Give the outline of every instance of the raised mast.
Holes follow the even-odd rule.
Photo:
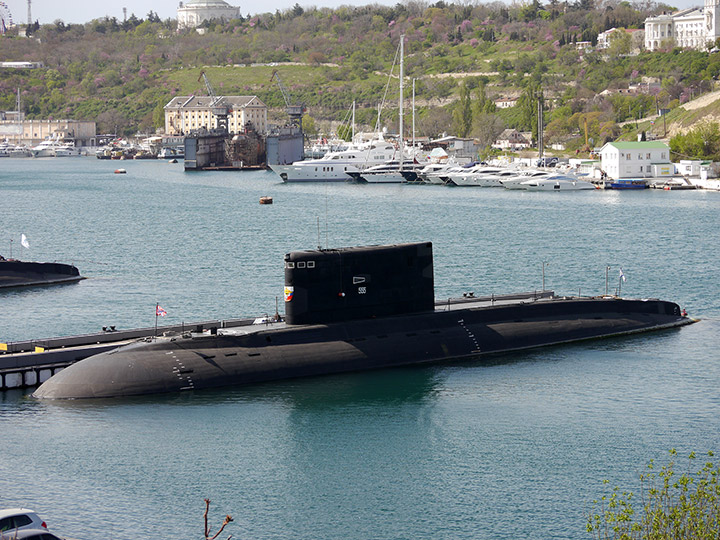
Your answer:
[[[403,125],[403,96],[404,66],[404,35],[400,35],[400,82],[399,89],[400,87],[399,98],[399,138],[400,160],[400,170],[402,171],[403,168],[404,154]]]

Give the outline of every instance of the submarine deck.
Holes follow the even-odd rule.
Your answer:
[[[35,387],[66,367],[90,356],[112,350],[135,341],[153,337],[156,333],[155,328],[150,327],[125,330],[116,330],[112,329],[96,333],[73,336],[0,343],[0,391],[15,388]],[[219,320],[213,320],[157,327],[157,335],[180,334],[201,335],[205,333],[218,333],[230,335],[249,334],[270,328],[277,329],[288,326],[283,322],[274,322],[271,317]],[[436,311],[444,311],[467,308],[537,301],[554,297],[553,291],[529,292],[475,297],[473,293],[467,293],[461,298],[450,298],[441,302],[436,302]]]

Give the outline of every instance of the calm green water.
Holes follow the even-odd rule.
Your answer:
[[[187,538],[202,536],[203,497],[212,498],[211,522],[218,524],[227,512],[237,519],[227,530],[237,538],[368,539],[372,538],[585,539],[584,518],[592,500],[603,494],[602,479],[638,491],[637,475],[650,458],[664,462],[670,447],[683,454],[719,449],[720,255],[717,248],[720,192],[635,192],[526,193],[506,190],[415,186],[283,185],[270,173],[184,173],[180,163],[122,162],[128,175],[113,175],[117,162],[80,159],[0,160],[0,253],[7,255],[13,237],[13,255],[32,260],[75,262],[88,280],[68,286],[0,292],[0,340],[30,339],[94,331],[110,323],[122,328],[153,325],[156,301],[169,312],[166,323],[273,313],[283,285],[282,255],[293,249],[426,240],[434,242],[437,298],[473,291],[479,294],[539,290],[544,260],[546,286],[560,293],[599,294],[605,292],[605,266],[610,264],[611,289],[617,288],[619,267],[624,269],[623,295],[672,299],[704,321],[679,330],[499,356],[488,361],[335,376],[189,394],[82,403],[39,403],[21,392],[0,393],[0,422],[5,442],[0,459],[0,507],[27,506],[36,509],[58,533],[82,539]],[[21,232],[28,236],[32,249],[18,251]],[[274,206],[257,204],[263,194],[274,197]]]

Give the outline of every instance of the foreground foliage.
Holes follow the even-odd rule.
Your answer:
[[[689,454],[687,472],[681,473],[675,470],[676,450],[670,450],[671,461],[657,472],[653,460],[648,464],[646,473],[640,475],[641,490],[639,503],[641,507],[636,513],[635,496],[632,492],[621,492],[616,486],[611,494],[593,502],[595,511],[588,516],[587,529],[595,539],[648,540],[680,539],[685,540],[715,540],[720,537],[720,485],[718,481],[720,466],[708,460],[698,470],[695,453]],[[708,452],[707,457],[712,458],[714,453]]]

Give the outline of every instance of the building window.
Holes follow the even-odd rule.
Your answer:
[[[646,154],[646,159],[649,159],[647,160],[651,159],[651,154],[649,153]]]

